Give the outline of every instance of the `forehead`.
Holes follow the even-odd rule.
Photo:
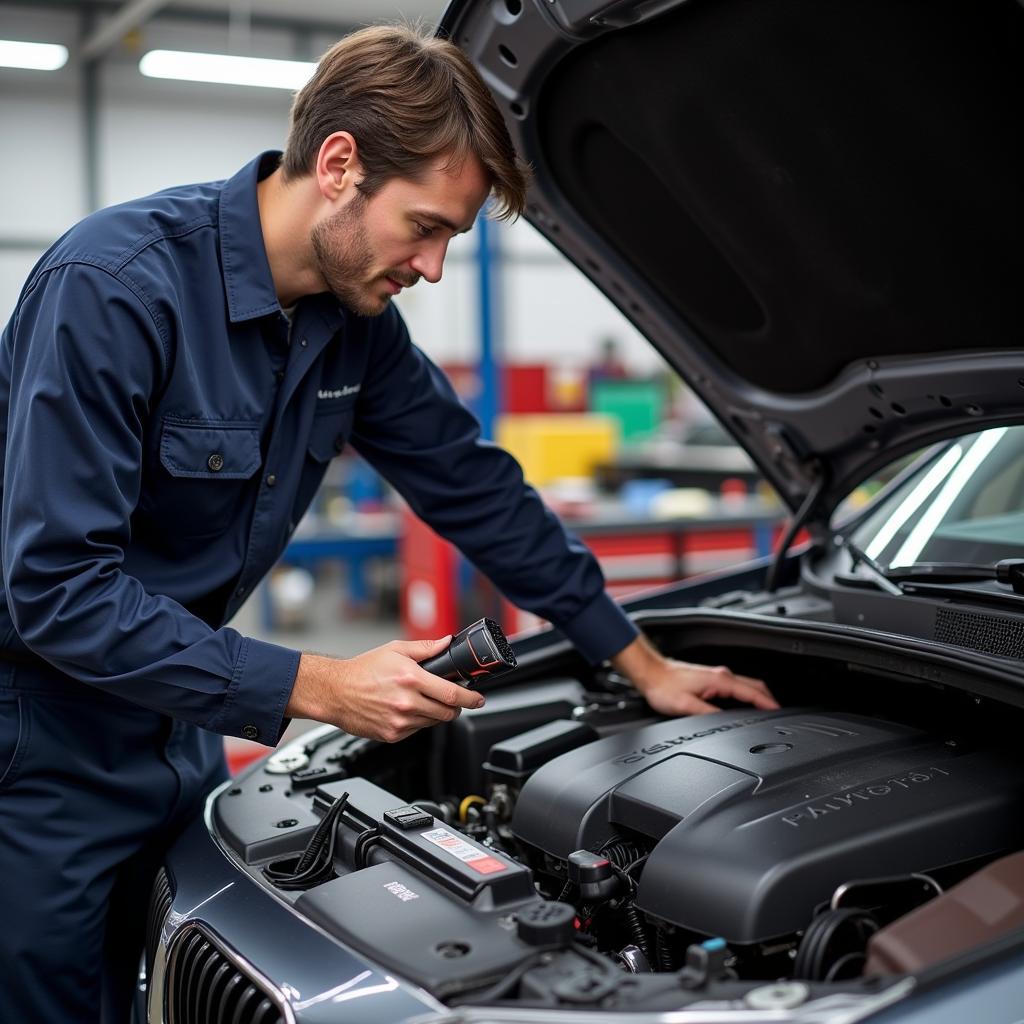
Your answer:
[[[378,193],[412,213],[430,214],[433,220],[455,231],[468,230],[490,192],[490,178],[480,161],[475,155],[469,154],[464,157],[454,158],[444,156],[434,159],[416,179],[400,177],[388,180]]]

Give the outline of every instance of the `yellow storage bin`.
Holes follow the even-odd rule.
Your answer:
[[[559,478],[590,476],[595,465],[613,460],[619,443],[620,425],[612,415],[589,414],[508,414],[496,418],[496,442],[512,453],[522,466],[527,480],[534,485],[543,486]]]

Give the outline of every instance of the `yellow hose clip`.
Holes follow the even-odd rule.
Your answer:
[[[468,812],[469,808],[474,804],[478,804],[482,805],[486,804],[486,800],[482,796],[472,794],[465,797],[459,804],[458,815],[460,823],[465,824],[467,820]]]

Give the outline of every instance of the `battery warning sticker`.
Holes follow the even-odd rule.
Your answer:
[[[459,836],[443,828],[437,828],[419,834],[427,841],[443,849],[465,863],[468,867],[481,874],[489,874],[504,870],[505,866],[501,861],[469,843]]]

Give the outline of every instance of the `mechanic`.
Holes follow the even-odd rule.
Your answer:
[[[175,188],[91,215],[64,235],[34,267],[1,340],[0,373],[4,436],[0,682],[0,952],[4,965],[0,1018],[5,1023],[127,1020],[149,886],[162,852],[225,775],[223,734],[275,744],[294,715],[392,743],[483,703],[481,696],[424,672],[416,662],[443,650],[447,641],[393,642],[350,659],[322,657],[247,638],[225,625],[282,552],[333,456],[349,442],[395,486],[419,515],[455,544],[518,605],[553,621],[593,663],[608,659],[667,715],[709,711],[716,696],[776,707],[763,683],[716,668],[677,663],[658,654],[607,595],[597,563],[542,504],[511,457],[479,439],[478,426],[436,367],[412,344],[391,298],[405,287],[439,280],[450,238],[469,229],[490,194],[500,217],[515,217],[523,208],[527,176],[483,81],[454,45],[407,30],[376,27],[346,37],[328,52],[294,102],[285,153],[265,152],[227,181]]]

